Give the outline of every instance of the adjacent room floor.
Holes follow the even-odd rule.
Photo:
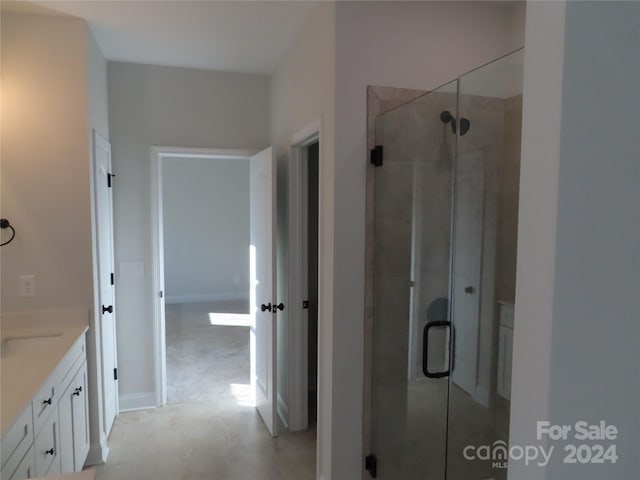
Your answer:
[[[227,325],[245,321],[246,302],[222,302],[215,304],[180,304],[166,305],[168,405],[162,408],[121,414],[117,418],[109,440],[110,453],[107,464],[98,467],[97,480],[298,480],[315,479],[315,430],[293,434],[285,432],[274,439],[268,433],[251,402],[249,391],[249,327]]]

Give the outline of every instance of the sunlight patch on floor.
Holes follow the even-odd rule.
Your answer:
[[[247,407],[255,407],[256,405],[254,391],[250,384],[230,384],[231,390],[232,395],[236,400],[237,405]]]
[[[248,314],[224,313],[209,313],[209,320],[211,325],[232,326],[240,326],[247,327],[251,326],[250,315]]]

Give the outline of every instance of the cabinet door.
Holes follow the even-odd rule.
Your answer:
[[[499,343],[498,366],[497,389],[498,394],[508,400],[510,399],[511,385],[511,375],[513,348],[513,329],[504,326],[500,326],[499,331]]]
[[[90,448],[88,409],[87,380],[87,367],[85,361],[72,382],[73,391],[71,393],[73,423],[73,449],[74,467],[75,471],[80,471],[83,467]]]
[[[59,449],[61,464],[61,474],[70,473],[75,471],[74,458],[73,426],[72,397],[75,388],[73,381],[62,395],[58,406],[59,418],[60,445]]]
[[[37,476],[45,476],[49,471],[51,466],[58,457],[59,453],[58,449],[59,445],[59,441],[58,416],[57,411],[54,411],[36,436],[34,444],[36,469]]]
[[[29,448],[29,449],[17,468],[13,474],[11,475],[10,480],[21,480],[35,478],[35,459],[33,446]]]

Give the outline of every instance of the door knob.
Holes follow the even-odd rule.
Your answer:
[[[103,304],[102,308],[102,312],[103,314],[107,312],[109,313],[113,313],[113,307],[114,306],[110,305],[107,307],[106,308]]]
[[[261,311],[263,312],[268,311],[272,311],[272,307],[271,303],[266,304],[268,305],[262,304],[261,305]]]
[[[285,307],[283,302],[282,304],[282,302],[277,305],[276,306],[274,302],[274,312],[275,312],[277,308],[277,310],[281,310],[282,311]]]
[[[475,290],[473,286],[470,285],[465,287],[464,292],[467,294],[473,294]]]

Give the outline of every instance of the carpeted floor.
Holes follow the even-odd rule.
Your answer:
[[[315,480],[315,430],[292,434],[284,431],[275,439],[270,436],[251,402],[248,389],[249,381],[249,327],[211,325],[209,313],[246,313],[248,306],[241,302],[226,302],[215,304],[182,304],[166,305],[168,405],[162,408],[121,414],[117,417],[109,440],[110,454],[107,463],[97,468],[97,480]]]
[[[248,302],[235,301],[202,303],[168,304],[165,311],[167,372],[167,400],[169,404],[189,402],[198,402],[233,396],[234,391],[250,384],[249,327],[239,326],[211,325],[210,314],[230,313],[239,316],[244,313],[248,318]]]

